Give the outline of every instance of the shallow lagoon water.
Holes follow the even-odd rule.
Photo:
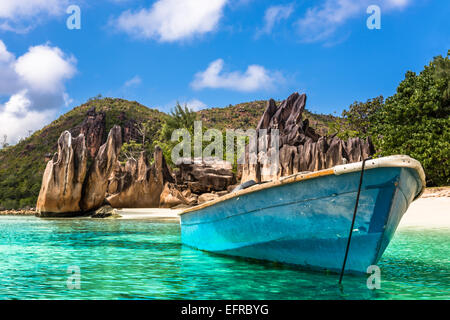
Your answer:
[[[223,256],[200,251],[181,245],[179,223],[141,220],[124,220],[60,219],[48,220],[31,217],[0,216],[0,299],[450,299],[450,229],[402,229],[398,231],[378,265],[381,269],[381,290],[369,290],[366,285],[366,276],[345,275],[343,289],[337,285],[338,274],[307,271],[291,266]],[[67,282],[69,276],[68,267],[79,266],[81,273],[81,289],[68,289]]]

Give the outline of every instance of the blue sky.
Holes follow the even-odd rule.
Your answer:
[[[407,70],[419,71],[436,55],[445,55],[450,47],[450,2],[446,0],[322,0],[318,1],[214,0],[161,0],[155,1],[133,0],[1,0],[0,11],[0,135],[7,134],[12,144],[31,130],[39,129],[52,120],[97,94],[135,100],[149,107],[169,111],[177,100],[196,108],[221,107],[242,102],[272,98],[283,99],[294,91],[305,92],[308,96],[307,109],[321,113],[340,112],[354,101],[362,101],[380,95],[391,96]],[[81,10],[81,29],[69,30],[66,25],[68,5],[78,5]],[[381,29],[371,30],[366,26],[368,5],[378,5],[381,11]]]

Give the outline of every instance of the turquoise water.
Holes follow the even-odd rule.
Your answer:
[[[45,220],[32,217],[19,217],[5,216],[0,218],[0,299],[450,299],[450,229],[404,229],[398,231],[379,264],[381,271],[381,290],[367,290],[366,276],[345,276],[342,291],[337,285],[338,275],[304,271],[297,268],[270,263],[220,256],[191,249],[180,244],[180,232],[178,223],[123,220]],[[68,268],[73,266],[80,267],[80,289],[68,289]]]

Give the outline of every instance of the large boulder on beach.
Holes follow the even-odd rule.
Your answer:
[[[257,142],[256,151],[251,152],[247,146],[241,163],[237,169],[242,183],[251,180],[258,182],[271,181],[276,180],[283,176],[287,176],[301,172],[311,172],[333,167],[340,164],[360,161],[374,154],[375,150],[370,138],[363,139],[356,137],[344,141],[335,136],[328,137],[319,135],[309,124],[308,119],[302,119],[302,115],[306,105],[306,95],[294,93],[285,100],[278,106],[274,100],[270,100],[257,128]],[[272,141],[276,136],[271,133],[279,132],[278,141]],[[279,151],[277,156],[277,146]]]
[[[79,212],[81,209],[79,205],[82,197],[82,190],[87,170],[87,152],[84,135],[80,134],[77,138],[72,138],[71,133],[65,130],[61,135],[58,141],[58,150],[47,164],[43,177],[41,188],[38,199],[36,210],[38,214],[53,213]]]
[[[88,172],[83,191],[83,194],[80,207],[84,211],[89,211],[97,209],[103,204],[108,186],[108,180],[117,164],[118,158],[122,144],[122,140],[121,127],[116,125],[110,131],[106,143],[101,146]]]
[[[164,187],[163,191],[160,195],[160,202],[159,204],[160,208],[171,208],[179,206],[189,206],[192,202],[192,201],[184,196],[182,192],[178,189],[174,183],[171,183],[167,182]]]
[[[145,153],[142,151],[138,160],[132,158],[128,159],[124,167],[119,164],[107,182],[108,183],[106,200],[113,208],[156,208],[160,206],[160,198],[167,182],[174,183],[175,181],[168,167],[160,147],[156,147],[153,157],[154,162],[151,165]]]
[[[180,158],[176,164],[179,169],[176,176],[178,185],[184,185],[184,188],[190,190],[192,193],[199,194],[215,191],[222,191],[227,190],[227,187],[235,183],[235,177],[232,171],[232,166],[229,162],[213,157],[206,157],[204,158],[194,158],[193,161],[186,161],[186,159]]]

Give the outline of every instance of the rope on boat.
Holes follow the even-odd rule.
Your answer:
[[[342,282],[343,277],[349,249],[352,235],[358,206],[360,195],[362,185],[365,166],[365,162],[372,159],[371,157],[370,157],[363,160],[359,184],[358,189],[355,206],[352,221],[347,244],[345,254],[341,271],[339,280],[339,284],[343,283]]]

